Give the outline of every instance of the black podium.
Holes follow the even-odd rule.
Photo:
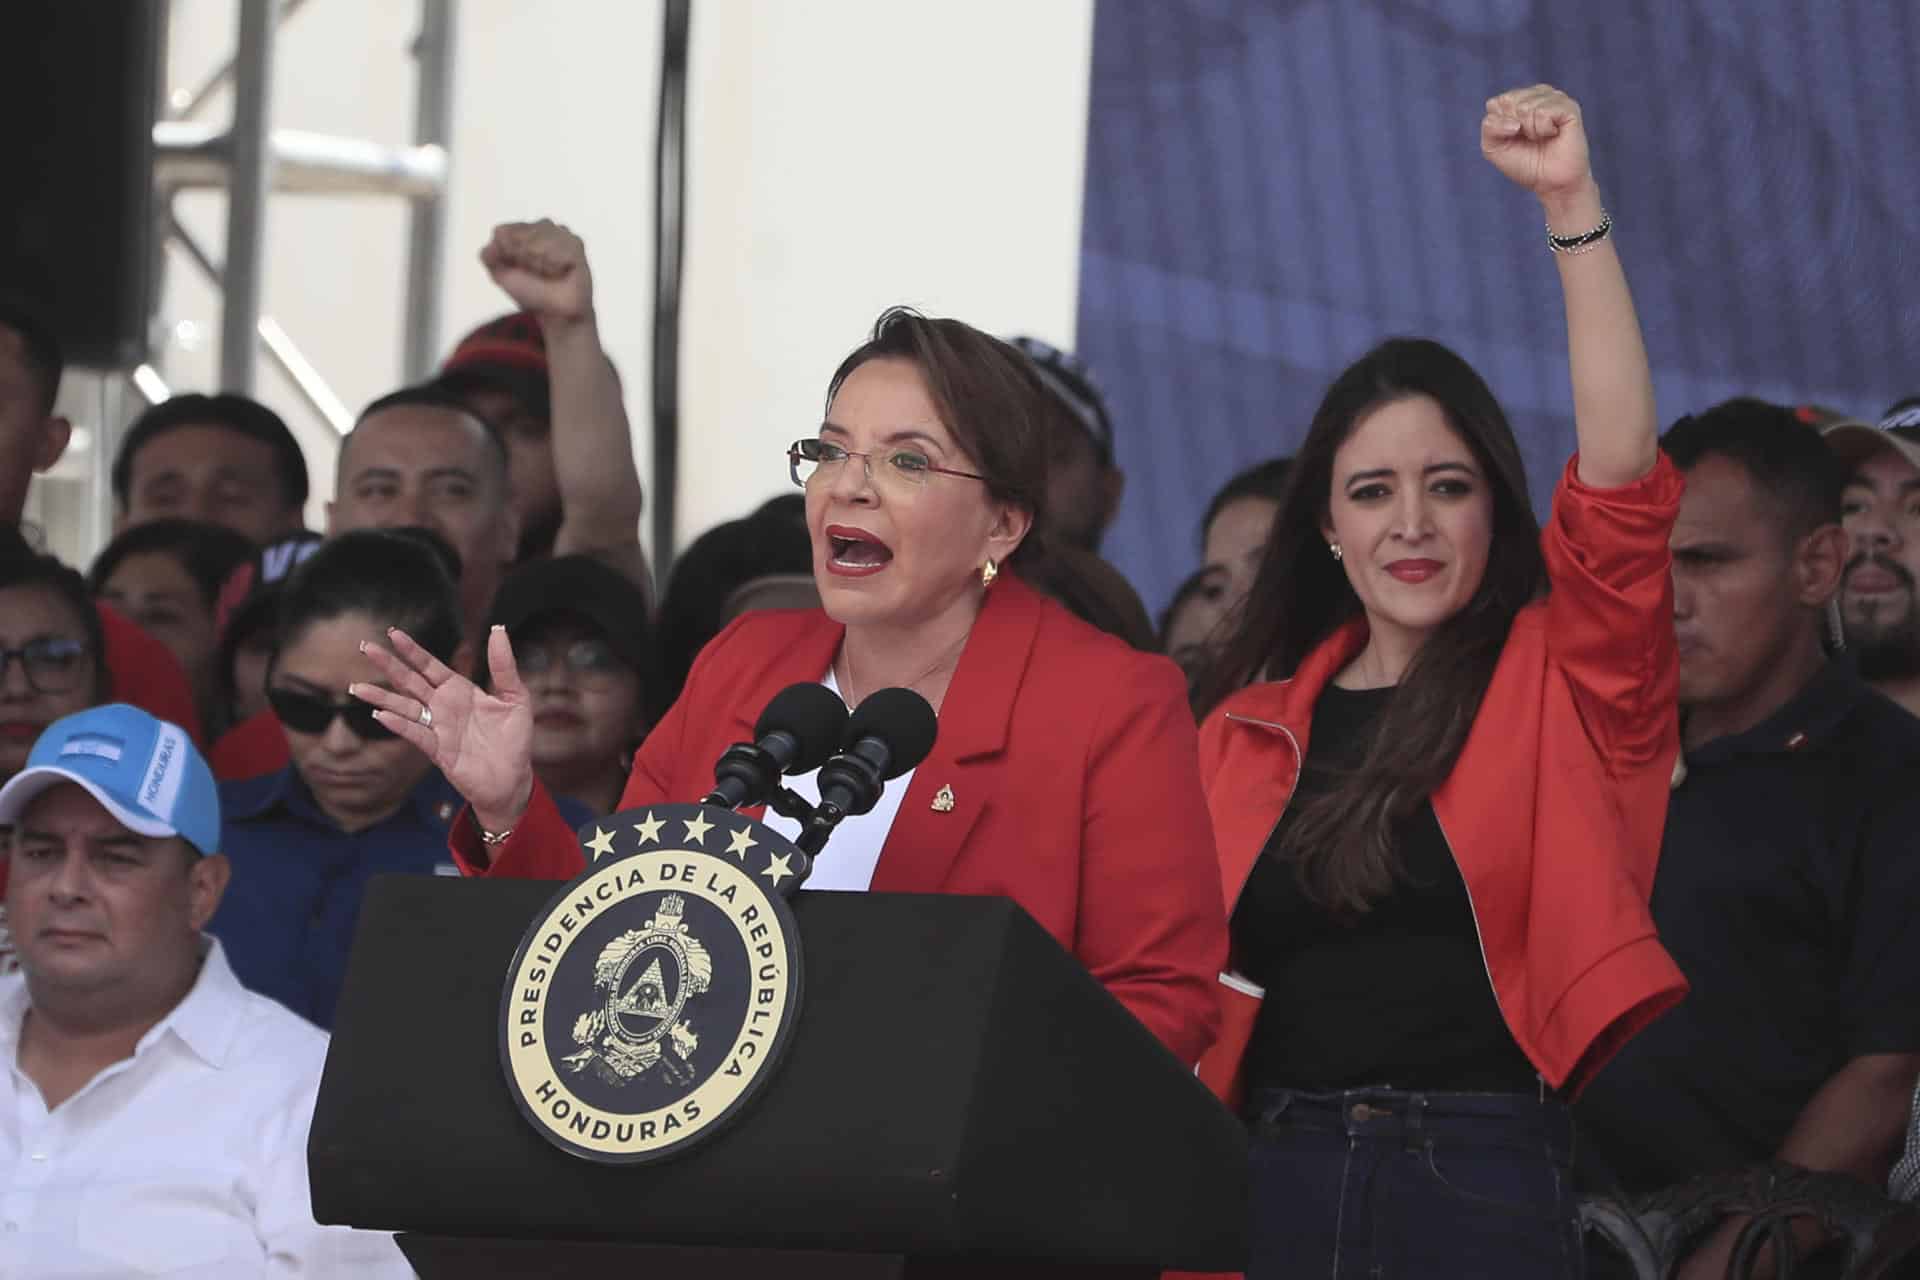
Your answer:
[[[559,886],[549,883],[385,876],[373,882],[361,916],[308,1146],[317,1220],[395,1232],[422,1277],[548,1276],[589,1268],[669,1267],[676,1280],[737,1276],[837,1277],[1019,1275],[1032,1266],[1059,1275],[1238,1269],[1244,1251],[1246,1142],[1242,1125],[1020,908],[1006,899],[804,892],[792,900],[805,949],[805,995],[797,1029],[778,1073],[733,1122],[702,1145],[654,1165],[612,1166],[586,1162],[552,1147],[519,1114],[502,1078],[498,1047],[501,982],[524,929]]]

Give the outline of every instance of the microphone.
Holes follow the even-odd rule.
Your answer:
[[[802,683],[786,687],[769,702],[755,726],[753,743],[735,743],[715,765],[715,788],[699,803],[732,810],[765,802],[778,787],[780,774],[801,774],[821,767],[845,738],[849,717],[842,699],[819,683]]]
[[[885,783],[915,768],[929,754],[937,735],[937,719],[928,701],[905,687],[878,690],[861,703],[846,729],[849,746],[820,767],[819,781],[821,800],[817,817],[820,844],[843,817],[867,813],[875,806]],[[811,822],[806,835],[815,835]]]

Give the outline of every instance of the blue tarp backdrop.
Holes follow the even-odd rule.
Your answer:
[[[1520,432],[1540,513],[1573,441],[1558,282],[1532,198],[1506,183],[1478,154],[1484,99],[1501,89],[1545,79],[1582,101],[1599,176],[1647,333],[1663,421],[1738,393],[1827,405],[1869,418],[1920,382],[1920,5],[1907,0],[1267,0],[1098,0],[1096,13],[1077,343],[1112,401],[1128,492],[1105,550],[1157,610],[1199,560],[1197,524],[1208,495],[1239,466],[1293,449],[1330,378],[1382,336],[1431,335],[1459,349],[1489,380]]]

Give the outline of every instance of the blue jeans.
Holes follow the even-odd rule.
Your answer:
[[[1556,1100],[1521,1094],[1412,1092],[1372,1088],[1327,1093],[1257,1090],[1248,1113],[1253,1132],[1248,1280],[1394,1280],[1581,1277],[1584,1271],[1576,1198],[1570,1181],[1574,1129],[1567,1108]]]

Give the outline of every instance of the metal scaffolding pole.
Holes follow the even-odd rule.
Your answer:
[[[422,379],[432,368],[439,340],[442,274],[445,260],[446,202],[436,194],[434,198],[415,197],[411,202],[403,369],[408,382]],[[454,16],[453,0],[422,0],[421,28],[414,47],[417,74],[414,140],[417,148],[436,147],[445,155],[452,133]],[[438,188],[445,191],[448,177],[443,167]]]
[[[274,0],[241,0],[235,65],[233,125],[230,134],[230,162],[220,372],[222,388],[249,394],[254,390],[255,336],[260,306],[267,198],[272,186],[273,157],[269,132],[271,77],[277,10]]]

